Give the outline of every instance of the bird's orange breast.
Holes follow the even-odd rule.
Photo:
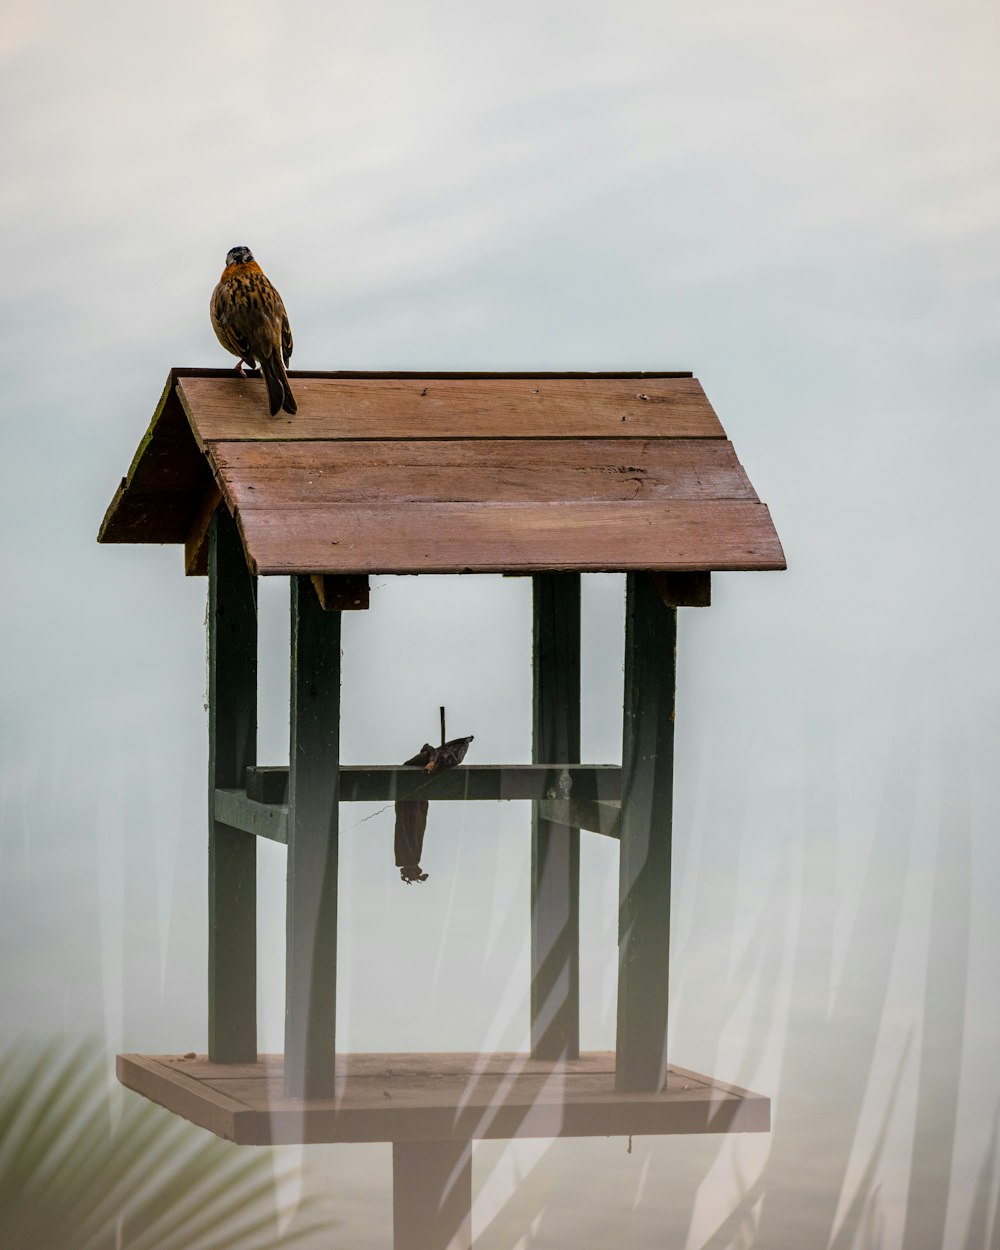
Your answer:
[[[220,282],[235,277],[243,278],[253,275],[264,276],[260,266],[254,261],[234,264],[226,266],[220,278]]]

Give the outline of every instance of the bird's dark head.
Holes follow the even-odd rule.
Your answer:
[[[253,261],[254,258],[249,248],[245,246],[237,246],[230,249],[226,257],[226,265],[244,264]]]

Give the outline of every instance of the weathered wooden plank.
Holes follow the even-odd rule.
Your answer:
[[[222,501],[222,493],[214,481],[207,491],[201,506],[188,532],[185,542],[185,572],[187,576],[203,576],[208,574],[208,532],[212,517]]]
[[[569,370],[513,371],[479,370],[475,371],[423,370],[288,370],[290,379],[302,379],[408,381],[420,381],[421,385],[430,380],[469,381],[486,381],[498,378],[541,380],[572,380],[623,379],[639,381],[673,378],[690,378],[694,375],[688,370],[594,371]],[[191,378],[210,378],[228,380],[235,376],[234,368],[204,367],[173,367],[170,375],[172,379]]]
[[[217,1133],[247,1144],[310,1142],[468,1140],[536,1137],[764,1131],[769,1127],[769,1099],[680,1068],[670,1068],[665,1090],[623,1094],[615,1089],[613,1056],[590,1052],[575,1060],[544,1063],[524,1055],[396,1054],[339,1056],[336,1097],[302,1102],[284,1097],[282,1056],[263,1056],[257,1068],[210,1065],[201,1060],[182,1061],[165,1056],[120,1056],[118,1072],[123,1083]]]
[[[412,1077],[477,1079],[484,1075],[511,1077],[539,1076],[547,1086],[558,1078],[567,1088],[582,1089],[576,1078],[615,1076],[615,1051],[588,1051],[569,1062],[539,1060],[523,1052],[355,1052],[338,1055],[336,1097],[343,1099],[364,1097],[364,1082],[407,1081]],[[219,1064],[210,1062],[206,1055],[146,1055],[144,1059],[184,1073],[187,1077],[205,1082],[208,1087],[235,1098],[240,1089],[257,1089],[257,1094],[245,1096],[239,1106],[259,1106],[260,1082],[265,1079],[279,1100],[284,1099],[282,1091],[283,1055],[261,1054],[254,1064]],[[692,1089],[708,1087],[742,1097],[760,1097],[749,1090],[670,1064],[667,1096],[675,1097]],[[608,1092],[614,1083],[594,1081],[588,1088]],[[429,1083],[418,1088],[429,1090]]]
[[[424,1108],[407,1108],[394,1096],[362,1109],[338,1106],[278,1109],[248,1114],[236,1140],[249,1144],[275,1144],[337,1142],[423,1141],[453,1133],[456,1139],[471,1133],[473,1140],[571,1137],[626,1136],[765,1131],[770,1127],[767,1099],[739,1099],[704,1090],[688,1091],[671,1099],[666,1107],[599,1099],[562,1102],[544,1099],[544,1087],[536,1081],[529,1086],[492,1077],[480,1092],[486,1106],[462,1104]]]
[[[550,823],[535,803],[532,812],[530,1051],[537,1059],[575,1058],[579,1053],[579,829]],[[533,584],[533,719],[532,756],[534,763],[578,763],[580,752],[580,575],[573,573],[536,575]]]
[[[208,1019],[210,1055],[217,1062],[253,1061],[256,1057],[256,845],[254,839],[216,819],[215,794],[218,789],[237,788],[256,759],[257,711],[257,631],[256,582],[249,572],[235,526],[226,508],[217,509],[209,527],[208,691],[209,715],[209,920]]]
[[[292,1098],[327,1097],[333,1093],[336,1000],[341,613],[323,611],[308,577],[293,577],[291,581],[291,664],[289,797],[287,822],[285,1092]]]
[[[711,603],[711,574],[707,571],[692,571],[688,572],[662,572],[653,574],[654,583],[665,605],[669,607],[708,607]]]
[[[100,527],[98,541],[104,543],[161,543],[184,542],[206,493],[212,484],[212,471],[193,438],[186,415],[179,401],[171,373],[149,426],[139,445],[126,476],[119,485]]]
[[[496,439],[400,441],[234,441],[209,443],[209,454],[226,488],[231,508],[281,508],[346,503],[365,505],[411,502],[550,502],[582,500],[669,502],[673,500],[738,499],[757,503],[757,497],[730,443],[726,439],[512,438]]]
[[[369,581],[367,575],[339,576],[317,575],[312,575],[311,580],[321,606],[324,610],[331,611],[356,610],[368,610],[370,597]]]
[[[394,801],[400,799],[426,798],[434,801],[563,799],[570,797],[587,800],[612,801],[621,798],[621,768],[616,765],[571,765],[564,767],[547,765],[508,764],[504,765],[467,765],[428,775],[421,768],[389,765],[340,765],[340,802]],[[246,793],[251,800],[265,804],[287,804],[288,768],[257,766],[246,770]]]
[[[173,370],[159,407],[100,529],[103,542],[183,542],[190,537],[213,477],[207,455],[233,456],[230,481],[218,474],[227,506],[253,511],[256,474],[269,511],[283,508],[282,494],[325,509],[341,501],[359,509],[353,536],[363,548],[368,518],[363,506],[374,499],[461,504],[605,504],[755,502],[756,497],[696,379],[680,374],[561,375],[354,373],[293,375],[308,398],[293,421],[266,415],[261,379],[239,379],[229,370]],[[243,531],[262,550],[249,552],[255,571],[338,575],[374,572],[502,572],[735,569],[784,568],[784,557],[765,508],[758,513],[670,513],[669,525],[641,513],[508,514],[496,523],[486,515],[450,513],[444,524],[450,549],[438,561],[430,550],[418,551],[412,568],[405,563],[411,552],[379,538],[377,560],[359,558],[337,533],[319,533],[308,561],[281,549],[281,534],[261,532],[260,516]],[[328,438],[345,448],[337,472],[307,471],[314,448],[322,458],[333,454]],[[721,541],[701,545],[693,558],[684,548],[684,519],[696,530]],[[539,552],[532,551],[524,530],[536,526],[561,530],[559,538],[546,533]],[[191,398],[211,397],[202,424],[188,419]],[[275,522],[293,548],[300,543],[295,521]],[[187,563],[200,571],[203,558],[194,542]],[[299,502],[289,509],[308,531],[315,517],[299,514]],[[524,442],[536,444],[536,460],[526,451],[503,450]],[[249,477],[240,478],[236,461],[246,455]],[[259,391],[259,411],[242,402]],[[427,548],[427,534],[415,534],[415,546]],[[728,521],[735,533],[714,533]],[[395,528],[399,515],[379,518]],[[623,454],[629,445],[642,455]]]
[[[783,569],[784,557],[766,505],[739,501],[681,501],[667,505],[637,501],[632,503],[612,502],[473,504],[469,503],[424,503],[363,508],[348,504],[278,509],[243,508],[238,517],[246,548],[257,573],[281,575],[296,573],[438,573],[530,571],[727,570]]]
[[[457,1142],[447,1141],[393,1142],[393,1250],[470,1250],[472,1243],[471,1207],[472,1203],[472,1141]]]
[[[250,799],[243,791],[234,789],[217,789],[215,793],[215,818],[220,824],[283,844],[287,844],[288,809],[286,804],[265,804]]]
[[[164,1065],[158,1057],[133,1054],[123,1054],[116,1057],[116,1076],[121,1084],[135,1092],[227,1140],[238,1140],[236,1126],[238,1115],[254,1110],[228,1094],[221,1093],[206,1081],[194,1079],[174,1066]]]
[[[470,1138],[501,1135],[488,1130],[484,1122],[496,1112],[527,1104],[531,1098],[542,1106],[555,1107],[566,1101],[570,1089],[576,1105],[599,1105],[615,1096],[614,1074],[583,1074],[555,1069],[546,1074],[521,1070],[518,1065],[507,1072],[480,1072],[474,1065],[465,1072],[443,1077],[435,1072],[413,1074],[396,1070],[380,1078],[352,1077],[338,1082],[334,1098],[309,1100],[305,1109],[301,1100],[289,1099],[283,1093],[281,1072],[228,1078],[225,1074],[205,1080],[204,1084],[253,1108],[266,1106],[277,1115],[334,1106],[343,1115],[370,1116],[378,1105],[374,1098],[389,1095],[392,1105],[382,1105],[387,1115],[378,1117],[380,1130],[392,1124],[402,1140],[418,1140],[421,1127],[432,1141],[443,1132],[440,1120],[420,1122],[421,1113],[452,1115],[464,1102],[473,1112],[460,1127],[461,1134]],[[677,1102],[697,1101],[706,1094],[707,1084],[678,1080],[671,1069],[667,1098]],[[620,1101],[643,1101],[618,1094]],[[338,1069],[347,1059],[338,1056]],[[510,1136],[523,1135],[516,1129]]]
[[[619,961],[616,1084],[619,1091],[660,1090],[667,1080],[667,1043],[672,817],[674,712],[676,649],[676,609],[665,606],[651,575],[634,573],[627,577],[624,713],[619,878]]]
[[[550,823],[593,832],[617,839],[620,833],[620,802],[612,801],[577,800],[540,800],[537,805],[540,816]]]
[[[483,438],[557,436],[566,437],[726,437],[700,384],[695,378],[530,378],[508,375],[485,379],[425,378],[404,379],[295,377],[298,412],[292,417],[270,417],[262,378],[182,377],[177,382],[178,393],[199,443],[230,439]]]
[[[336,1097],[344,1097],[346,1090],[360,1088],[356,1082],[364,1080],[380,1081],[387,1078],[422,1075],[435,1078],[489,1074],[508,1075],[514,1066],[519,1073],[543,1075],[548,1079],[560,1067],[551,1061],[537,1060],[523,1052],[351,1052],[338,1054]],[[233,1081],[256,1081],[267,1077],[282,1098],[283,1055],[262,1054],[254,1064],[218,1064],[210,1062],[205,1055],[181,1055],[146,1056],[163,1064],[174,1067],[192,1077],[210,1082],[213,1088],[225,1089]],[[615,1051],[586,1052],[571,1063],[573,1074],[614,1075]]]
[[[402,1075],[398,1070],[381,1078],[350,1078],[339,1081],[333,1098],[309,1100],[309,1109],[334,1106],[342,1116],[372,1115],[375,1092],[388,1093],[392,1104],[385,1107],[379,1128],[384,1129],[390,1124],[399,1129],[400,1140],[421,1139],[416,1135],[421,1127],[429,1140],[452,1135],[439,1119],[421,1121],[421,1115],[455,1116],[455,1110],[467,1108],[470,1112],[456,1134],[467,1138],[524,1135],[515,1121],[513,1133],[499,1134],[484,1122],[517,1108],[522,1112],[540,1107],[555,1107],[568,1103],[567,1092],[572,1090],[572,1101],[578,1106],[599,1105],[615,1098],[614,1074],[583,1074],[555,1069],[546,1074],[525,1071],[516,1065],[508,1073],[482,1072],[475,1068],[445,1078],[434,1072]],[[204,1083],[248,1105],[265,1105],[276,1115],[301,1111],[303,1102],[285,1097],[279,1076],[218,1077]],[[698,1102],[709,1088],[706,1084],[679,1080],[671,1070],[667,1090],[658,1092],[676,1102]],[[618,1100],[643,1101],[632,1096],[618,1094]]]

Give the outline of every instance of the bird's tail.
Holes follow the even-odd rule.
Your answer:
[[[294,414],[298,409],[292,393],[285,368],[278,354],[276,353],[268,358],[261,360],[261,367],[267,388],[271,415],[275,416],[281,409],[290,414]]]

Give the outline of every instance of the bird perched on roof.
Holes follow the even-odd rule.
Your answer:
[[[240,358],[235,370],[242,375],[242,364],[255,369],[258,359],[267,387],[271,416],[281,409],[293,415],[298,409],[285,371],[294,347],[288,317],[280,295],[256,262],[249,248],[237,245],[228,252],[224,271],[212,294],[210,305],[212,326],[219,341],[226,350]]]

